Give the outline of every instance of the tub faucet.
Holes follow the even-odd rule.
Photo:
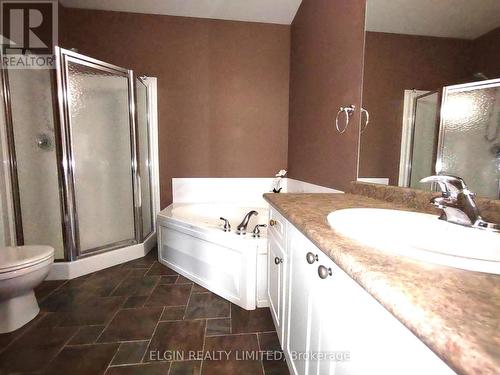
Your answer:
[[[237,227],[236,233],[239,235],[245,235],[248,224],[250,220],[253,215],[258,215],[258,212],[254,210],[252,210],[246,214],[243,220]]]
[[[453,176],[439,175],[424,178],[419,182],[436,182],[441,190],[442,195],[431,199],[430,203],[443,211],[439,219],[445,220],[451,223],[482,229],[495,231],[500,231],[500,225],[484,221],[480,215],[480,212],[474,199],[476,194],[470,191],[462,178]]]

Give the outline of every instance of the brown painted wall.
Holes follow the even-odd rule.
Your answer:
[[[359,177],[390,177],[390,184],[398,183],[403,106],[403,94],[405,89],[435,90],[446,84],[456,83],[471,75],[469,68],[471,42],[464,40],[382,33],[366,32],[366,38],[363,98],[363,105],[370,113],[371,122],[361,138]]]
[[[474,72],[481,72],[491,79],[500,77],[500,27],[495,29],[476,39],[473,44],[473,63]]]
[[[159,134],[161,205],[165,208],[171,201],[171,177],[270,177],[287,165],[290,30],[288,26],[102,11],[60,8],[60,45],[67,48],[76,47],[80,52],[111,63],[132,69],[138,73],[158,77]]]
[[[301,180],[347,191],[350,181],[356,180],[358,145],[359,111],[352,119],[352,126],[342,136],[335,131],[334,119],[339,107],[343,105],[354,104],[358,107],[361,101],[364,36],[364,24],[365,0],[304,0],[292,24],[291,68],[290,85],[290,116],[288,158],[289,176]]]

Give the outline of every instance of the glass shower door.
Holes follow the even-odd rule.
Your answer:
[[[6,120],[6,129],[10,162],[10,174],[12,182],[16,236],[16,244],[21,245],[49,245],[55,248],[55,259],[64,259],[64,250],[59,185],[57,149],[57,136],[55,131],[53,109],[53,98],[51,72],[47,70],[23,69],[4,69],[2,75],[4,90],[4,101]]]
[[[65,160],[69,161],[64,167],[69,234],[72,257],[76,258],[100,251],[108,250],[136,243],[140,240],[139,211],[140,205],[137,195],[138,188],[136,172],[136,155],[133,80],[131,71],[105,63],[71,51],[58,48],[58,77],[60,108]]]
[[[459,176],[464,179],[471,191],[475,192],[478,196],[493,199],[500,199],[500,79],[484,81],[446,87],[443,93],[442,123],[441,123],[438,159],[436,165],[437,172]]]
[[[149,131],[150,127],[149,98],[147,85],[145,80],[148,78],[136,78],[136,99],[137,121],[139,152],[138,156],[140,177],[141,195],[142,236],[143,241],[152,233],[154,229],[151,183],[152,179],[152,171],[150,139]]]

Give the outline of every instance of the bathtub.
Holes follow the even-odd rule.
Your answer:
[[[268,207],[237,206],[233,204],[174,203],[159,213],[157,219],[158,231],[159,261],[184,276],[226,299],[247,310],[268,306],[267,289],[267,228],[261,228],[261,238],[254,238],[251,233],[256,224],[265,224],[268,220]],[[239,235],[235,233],[237,225],[241,222],[247,212],[253,210],[258,211],[258,215],[251,218],[248,225],[246,235]],[[228,219],[231,225],[231,232],[224,232],[221,217]]]

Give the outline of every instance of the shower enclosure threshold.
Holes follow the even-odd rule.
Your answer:
[[[68,280],[114,266],[139,258],[143,257],[156,246],[156,233],[148,238],[145,242],[138,244],[93,255],[69,262],[55,262],[52,266],[51,270],[46,280]]]

